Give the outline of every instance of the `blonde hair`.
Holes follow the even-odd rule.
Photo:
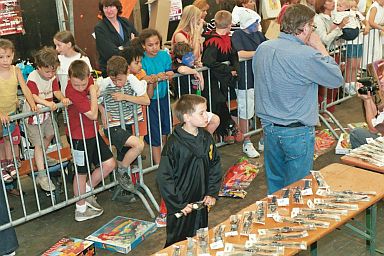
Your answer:
[[[215,14],[214,18],[216,26],[216,28],[221,29],[227,28],[232,22],[232,16],[230,12],[225,10],[220,10]]]
[[[200,9],[193,5],[189,5],[184,8],[183,11],[181,19],[172,37],[172,48],[174,43],[178,43],[174,41],[175,35],[181,31],[183,31],[188,32],[189,36],[188,40],[190,44],[194,51],[196,50],[195,47],[200,46],[201,39],[201,35],[202,31],[200,31],[200,26],[197,25],[201,18],[201,13],[202,13]],[[199,47],[199,51],[200,53],[200,49]]]

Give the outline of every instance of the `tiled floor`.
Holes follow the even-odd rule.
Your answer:
[[[74,206],[71,205],[63,209],[16,227],[17,233],[20,245],[17,255],[37,255],[53,244],[63,236],[70,236],[83,238],[114,217],[118,215],[147,220],[151,220],[149,215],[139,200],[130,204],[111,201],[111,192],[105,192],[98,195],[98,202],[105,208],[105,213],[98,218],[80,223],[74,222]],[[340,256],[359,255],[368,255],[365,246],[365,241],[361,239],[345,228],[333,232],[323,239],[318,242],[318,251],[319,255],[336,255]],[[210,226],[213,226],[223,221],[230,215],[262,198],[266,195],[266,189],[265,176],[262,170],[248,189],[248,194],[244,200],[223,198],[219,200],[217,204],[210,213]],[[355,122],[362,121],[363,117],[361,109],[361,104],[358,99],[354,99],[341,104],[336,107],[336,117],[345,125],[350,122]],[[148,238],[134,250],[128,254],[138,256],[149,255],[163,248],[165,241],[165,229],[163,228]],[[240,143],[229,146],[225,146],[220,149],[222,156],[222,164],[224,171],[242,155]],[[315,161],[314,169],[319,169],[331,163],[340,162],[340,157],[334,154],[334,151],[331,151],[321,156]],[[377,239],[379,248],[384,248],[384,232],[383,203],[380,203],[378,210],[378,221],[377,225],[378,233]],[[144,176],[146,183],[151,189],[158,201],[159,195],[155,183],[155,171]],[[119,255],[119,254],[97,249],[97,255]],[[252,140],[257,143],[259,136],[253,136]],[[254,161],[262,163],[262,157]],[[299,255],[309,255],[309,252],[304,252]]]

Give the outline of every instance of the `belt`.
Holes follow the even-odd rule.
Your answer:
[[[284,125],[273,123],[274,126],[283,127],[292,128],[306,126],[300,122],[294,122],[296,123],[287,124],[289,125]]]

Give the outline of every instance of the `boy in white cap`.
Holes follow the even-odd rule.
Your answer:
[[[267,39],[265,37],[259,30],[260,24],[260,16],[255,11],[245,8],[240,8],[238,12],[239,21],[241,29],[234,32],[231,39],[233,47],[238,53],[239,59],[250,59],[245,61],[240,62],[240,70],[238,88],[236,92],[237,94],[238,105],[239,125],[240,131],[244,134],[248,132],[248,120],[254,117],[254,79],[252,69],[252,58],[258,46]],[[254,147],[250,139],[250,136],[245,136],[243,143],[243,152],[249,157],[253,158],[259,156],[259,154]]]

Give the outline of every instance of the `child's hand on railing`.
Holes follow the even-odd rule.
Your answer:
[[[4,114],[0,112],[0,119],[2,124],[5,125],[9,123],[10,121],[10,119],[8,115],[6,114]]]
[[[66,107],[68,107],[71,103],[71,101],[67,98],[63,98],[61,101],[62,104]]]
[[[57,105],[52,101],[48,103],[47,106],[48,107],[53,111],[55,111],[57,109]]]

